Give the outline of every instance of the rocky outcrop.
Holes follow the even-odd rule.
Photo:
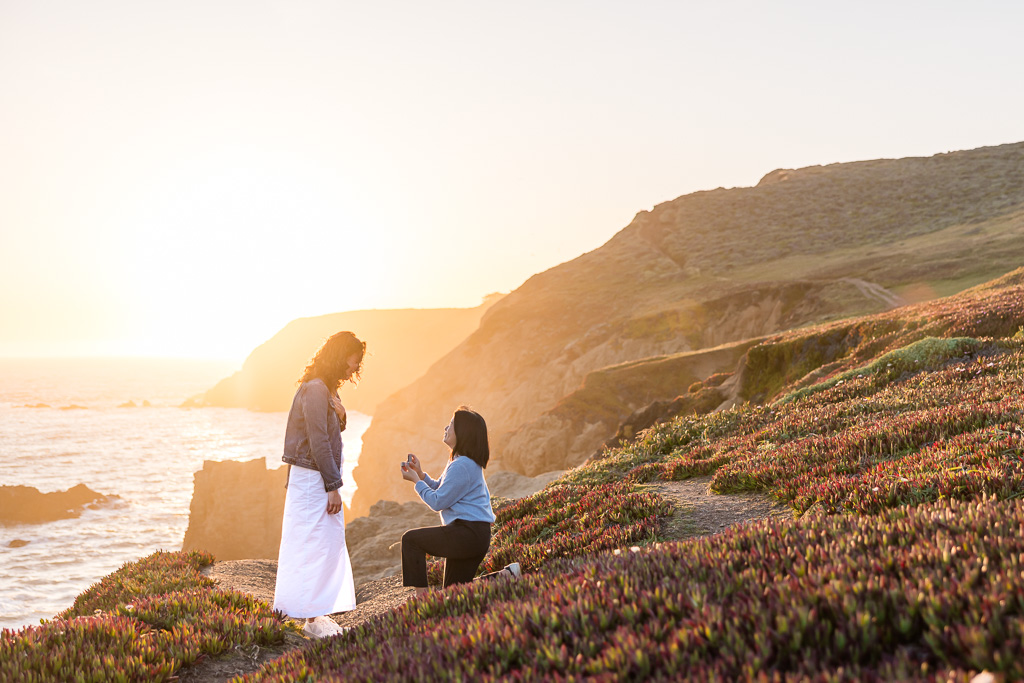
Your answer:
[[[476,328],[483,313],[502,296],[496,294],[488,297],[480,307],[462,309],[427,309],[354,311],[294,320],[249,355],[240,371],[222,381],[203,395],[190,400],[187,405],[237,407],[266,411],[284,411],[289,409],[296,387],[296,380],[322,342],[337,331],[350,330],[367,343],[368,354],[364,361],[362,378],[358,385],[344,384],[341,395],[348,408],[372,415],[381,400],[420,376],[439,358],[449,351]]]
[[[119,498],[115,495],[106,495],[95,492],[83,484],[79,484],[65,491],[42,493],[37,488],[26,486],[0,486],[0,525],[35,524],[64,519],[79,517],[85,509],[92,509],[111,503]]]
[[[591,373],[608,366],[652,357],[686,352],[826,320],[881,311],[896,301],[903,288],[919,285],[938,296],[1011,270],[1024,258],[1024,143],[918,159],[882,160],[779,172],[759,187],[697,192],[642,212],[603,247],[533,277],[483,315],[479,328],[414,382],[381,403],[364,438],[352,511],[363,515],[377,499],[408,500],[411,494],[393,474],[393,463],[408,451],[418,453],[429,471],[439,469],[446,456],[440,433],[458,404],[470,404],[487,418],[497,462],[507,459],[502,449],[514,431],[551,411]],[[685,386],[652,400],[665,400],[685,393]],[[541,431],[554,435],[553,423]],[[597,432],[587,438],[599,444]]]
[[[190,508],[189,524],[182,545],[182,551],[203,550],[210,552],[219,560],[256,559],[277,559],[280,544],[281,527],[286,489],[287,467],[267,470],[265,458],[248,461],[205,461],[201,470],[194,474],[194,490]]]

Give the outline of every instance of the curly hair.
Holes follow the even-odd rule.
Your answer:
[[[322,380],[331,391],[336,391],[345,380],[355,381],[359,379],[366,347],[366,343],[358,339],[352,332],[344,331],[335,334],[325,341],[305,369],[299,381],[303,383],[318,378]],[[359,357],[359,364],[354,372],[349,373],[348,359],[356,353]]]

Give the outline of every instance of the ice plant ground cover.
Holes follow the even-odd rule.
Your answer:
[[[215,560],[210,554],[197,552],[181,553],[158,552],[139,561],[126,564],[80,595],[73,606],[51,621],[14,632],[6,629],[0,635],[0,680],[5,682],[66,681],[171,681],[175,672],[204,655],[216,655],[235,646],[268,645],[282,642],[286,627],[281,614],[246,594],[213,589],[213,583],[198,571]]]
[[[887,510],[879,515],[819,515],[773,523],[758,523],[701,539],[554,562],[516,582],[481,582],[430,594],[342,636],[281,657],[245,681],[446,680],[676,680],[967,681],[981,669],[1004,671],[1012,681],[1024,676],[1024,502],[988,500],[950,501]]]
[[[747,403],[728,412],[675,419],[568,473],[541,492],[498,509],[492,547],[481,572],[518,560],[528,573],[517,582],[484,582],[433,593],[343,635],[289,653],[246,681],[466,679],[558,680],[689,679],[708,680],[967,680],[984,668],[1024,680],[1024,398],[1024,269],[995,282],[954,297],[878,315],[787,333],[751,349],[739,385]],[[279,638],[283,625],[265,604],[213,590],[195,570],[212,558],[160,553],[113,574],[85,594],[57,621],[0,637],[0,671],[15,680],[65,680],[68,670],[115,670],[125,680],[165,680],[197,657],[230,643]],[[795,519],[754,524],[706,538],[667,543],[660,536],[669,504],[648,488],[647,482],[682,479],[710,474],[715,492],[761,491],[792,506]]]

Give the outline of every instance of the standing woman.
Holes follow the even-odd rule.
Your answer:
[[[286,428],[283,461],[290,464],[276,580],[274,607],[295,619],[307,619],[303,630],[312,637],[321,638],[341,633],[342,629],[326,615],[355,609],[354,583],[346,544],[341,495],[343,454],[341,432],[345,427],[345,411],[337,394],[342,382],[358,377],[366,345],[347,330],[331,336],[316,353],[304,372],[290,410]]]
[[[495,519],[491,506],[490,495],[483,474],[489,458],[489,447],[485,420],[477,413],[464,406],[456,410],[444,433],[444,442],[451,450],[451,456],[439,479],[435,480],[422,471],[418,457],[412,454],[401,464],[402,478],[415,483],[415,491],[431,509],[440,513],[443,526],[412,529],[402,536],[403,585],[416,587],[420,593],[428,588],[426,555],[445,558],[443,586],[472,581],[489,548],[492,524]]]

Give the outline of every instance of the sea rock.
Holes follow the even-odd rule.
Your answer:
[[[7,547],[12,548],[19,548],[27,545],[31,542],[26,540],[20,539],[14,539],[7,544]]]
[[[189,524],[182,545],[183,551],[204,550],[210,552],[219,560],[256,559],[276,559],[278,554],[286,488],[287,468],[267,469],[265,458],[248,461],[205,461],[201,470],[194,474],[194,490],[190,508]]]
[[[65,491],[42,493],[37,488],[26,486],[0,486],[0,524],[7,525],[33,523],[41,523],[80,516],[83,510],[95,508],[109,503],[119,497],[97,493],[83,484],[79,484]]]

